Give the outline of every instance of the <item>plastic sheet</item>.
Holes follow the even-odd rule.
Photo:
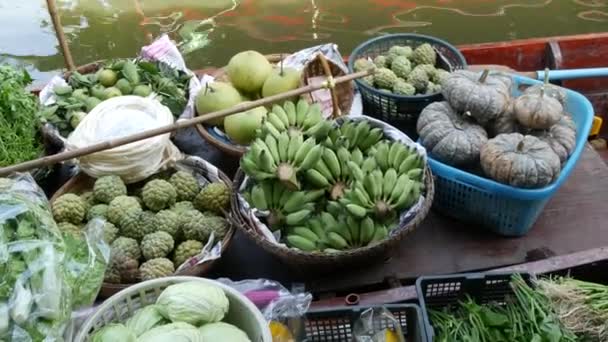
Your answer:
[[[98,223],[89,224],[82,236],[66,241],[54,221],[44,194],[29,174],[19,174],[9,178],[0,178],[0,340],[13,341],[62,341],[73,308],[91,305],[100,287],[107,260],[108,245],[103,242],[101,228]]]
[[[379,307],[377,308],[370,308],[362,312],[359,318],[355,323],[353,329],[354,341],[359,342],[404,342],[403,334],[399,320],[388,310],[385,308]]]

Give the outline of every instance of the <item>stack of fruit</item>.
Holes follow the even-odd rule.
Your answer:
[[[401,215],[418,202],[424,189],[424,159],[415,147],[389,140],[380,127],[373,127],[364,117],[357,120],[345,120],[341,126],[338,122],[323,120],[314,125],[310,113],[316,114],[318,110],[301,99],[296,105],[288,101],[282,107],[276,106],[241,161],[241,167],[247,176],[247,189],[242,194],[272,231],[279,231],[283,241],[289,246],[308,252],[314,251],[335,252],[367,246],[385,239],[399,224]]]
[[[447,101],[429,104],[421,113],[417,123],[417,129],[422,143],[434,158],[447,164],[468,170],[475,170],[499,182],[522,188],[541,188],[553,182],[559,177],[561,169],[572,153],[576,145],[576,128],[571,115],[565,111],[566,97],[565,90],[547,83],[537,85],[527,88],[522,95],[517,97],[511,97],[512,79],[506,75],[487,71],[482,73],[460,70],[449,75],[443,83],[443,95]]]
[[[437,67],[437,53],[430,44],[425,43],[415,48],[408,46],[402,46],[396,45],[391,47],[388,51],[386,55],[378,55],[372,60],[368,58],[361,58],[355,61],[354,66],[354,71],[361,71],[373,68],[377,68],[375,74],[370,76],[365,77],[361,80],[367,84],[381,90],[399,95],[411,96],[415,95],[434,94],[441,91],[441,84],[443,80],[450,72]]]
[[[52,210],[59,227],[64,233],[79,232],[85,222],[100,218],[105,220],[104,233],[106,242],[111,245],[111,254],[110,263],[106,272],[105,281],[111,283],[130,283],[169,275],[190,258],[200,253],[213,232],[215,241],[223,238],[230,228],[223,215],[229,203],[229,190],[227,185],[221,182],[209,183],[201,188],[199,182],[190,172],[178,171],[171,174],[160,174],[144,182],[143,186],[129,189],[118,176],[104,176],[96,180],[92,191],[81,194],[68,193],[60,196],[52,204]]]
[[[67,78],[68,86],[54,86],[53,91],[57,99],[56,103],[45,108],[41,114],[43,121],[53,124],[63,136],[67,136],[95,106],[108,98],[125,95],[148,96],[154,91],[159,95],[158,99],[171,110],[176,117],[182,114],[187,104],[187,86],[191,76],[185,73],[172,68],[161,62],[151,62],[144,60],[133,61],[126,59],[119,59],[103,64],[96,73],[83,75],[75,71]]]
[[[209,83],[200,90],[196,97],[196,111],[200,115],[229,108],[240,103],[274,95],[298,88],[300,81],[300,71],[285,67],[281,63],[273,67],[266,57],[255,51],[248,50],[237,54],[231,58],[226,68],[226,73],[229,80]],[[223,127],[223,132],[233,143],[245,145],[250,143],[255,137],[255,132],[260,126],[267,113],[267,109],[263,107],[258,107],[248,111],[209,121],[212,126]]]

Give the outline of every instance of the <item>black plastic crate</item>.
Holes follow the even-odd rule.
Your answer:
[[[429,341],[433,341],[434,337],[434,330],[430,321],[428,313],[428,309],[433,309],[437,310],[454,305],[468,296],[480,304],[490,303],[503,304],[507,297],[513,294],[510,282],[514,273],[468,273],[443,276],[430,276],[417,278],[416,289],[420,304],[427,336]],[[532,286],[529,273],[520,273],[525,281]]]
[[[387,305],[369,306],[350,306],[337,309],[328,309],[310,310],[306,315],[305,329],[304,330],[305,336],[300,336],[296,341],[309,342],[349,342],[353,341],[352,330],[355,323],[361,313],[367,309],[374,307],[383,307],[389,310],[399,321],[407,342],[426,342],[427,340],[421,310],[419,306],[414,304],[385,304]],[[387,322],[383,322],[379,328],[385,328],[388,326]]]

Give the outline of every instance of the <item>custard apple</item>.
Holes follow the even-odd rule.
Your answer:
[[[157,231],[163,231],[167,233],[176,240],[180,240],[180,214],[177,213],[171,210],[162,210],[155,214],[154,222],[154,226]]]
[[[156,215],[154,212],[148,211],[143,211],[140,217],[140,221],[141,221],[139,226],[141,231],[142,231],[144,236],[151,233],[156,232],[158,229],[156,225]]]
[[[222,214],[224,209],[228,207],[230,200],[230,190],[226,184],[222,182],[213,182],[204,187],[196,197],[193,202],[195,208],[201,211],[210,211],[217,214]]]
[[[226,234],[228,230],[228,225],[227,221],[224,217],[216,216],[207,216],[204,222],[204,224],[212,230],[213,230],[216,241],[222,239]]]
[[[106,204],[96,204],[91,207],[88,212],[86,217],[89,221],[96,217],[102,218],[106,218],[107,211],[108,209],[108,205]]]
[[[173,259],[176,269],[187,260],[192,257],[200,253],[204,246],[201,242],[194,240],[186,240],[177,246],[176,250],[175,248]]]
[[[377,87],[387,89],[392,89],[394,83],[397,79],[397,77],[393,71],[387,68],[379,68],[374,75],[374,82]]]
[[[428,76],[424,68],[421,68],[415,67],[411,72],[407,78],[407,82],[411,84],[415,87],[418,92],[424,92],[425,89],[429,80]]]
[[[142,227],[142,217],[144,212],[142,211],[133,210],[125,213],[122,217],[119,224],[120,230],[120,235],[134,239],[139,241],[143,238],[144,234],[144,230]]]
[[[59,196],[52,204],[52,210],[55,221],[60,222],[69,222],[77,225],[82,222],[86,214],[86,204],[82,198],[75,194],[70,193]]]
[[[395,94],[409,96],[415,95],[416,91],[415,87],[409,83],[402,79],[398,79],[394,84],[393,89],[392,89]]]
[[[374,65],[371,61],[366,58],[358,58],[354,63],[353,68],[355,72],[359,72],[362,71],[367,70],[374,67]]]
[[[191,174],[187,172],[183,171],[179,171],[170,176],[169,183],[172,184],[176,191],[177,197],[176,196],[177,201],[192,201],[198,193],[200,189],[199,184],[196,178]]]
[[[402,78],[407,78],[407,77],[411,71],[412,67],[410,62],[406,57],[402,56],[397,56],[393,61],[392,65],[391,66],[392,71],[399,77]]]
[[[139,269],[142,281],[169,276],[174,273],[175,269],[172,261],[166,258],[157,258],[146,261],[142,264]]]
[[[193,203],[189,201],[180,201],[182,202],[178,202],[170,208],[174,211],[174,212],[179,213],[186,210],[190,210],[195,209]]]
[[[445,79],[450,75],[450,72],[446,70],[442,69],[436,69],[436,72],[432,76],[431,81],[436,84],[442,84]]]
[[[105,221],[104,220],[103,232],[104,240],[107,244],[111,244],[118,236],[119,232],[119,230],[116,226],[109,222]]]
[[[361,81],[366,84],[373,87],[374,85],[374,76],[372,75],[368,75],[370,76],[367,76],[360,78]]]
[[[416,64],[430,64],[434,66],[436,64],[437,54],[433,47],[428,43],[424,43],[416,48],[413,52],[411,56],[411,60]]]
[[[68,222],[61,222],[57,224],[58,229],[63,233],[68,234],[70,234],[76,237],[80,237],[82,230],[83,229],[79,226]]]
[[[436,76],[437,70],[433,65],[427,64],[420,64],[415,67],[418,68],[423,69],[426,73],[430,81],[431,80]]]
[[[86,204],[87,206],[87,212],[94,204],[95,206],[95,201],[94,196],[92,191],[88,191],[81,194],[80,195],[80,196]]]
[[[118,283],[124,283],[128,284],[137,282],[140,278],[139,271],[139,261],[123,253],[119,252],[115,252],[111,254],[111,255],[106,272],[106,278],[111,278],[112,282],[116,282],[116,278],[118,278]],[[107,276],[109,272],[110,276]]]
[[[127,190],[126,186],[120,177],[113,175],[103,176],[99,178],[95,181],[93,189],[93,193],[94,197],[97,202],[102,203],[108,204],[115,198],[119,196],[123,196],[127,195]]]
[[[211,228],[205,224],[206,216],[197,210],[189,210],[181,213],[180,219],[182,226],[182,231],[183,235],[186,240],[195,240],[203,242],[206,242],[211,232]]]
[[[137,242],[135,239],[120,236],[114,240],[111,244],[111,249],[112,253],[123,253],[132,258],[138,261],[141,257],[141,251]]]
[[[129,212],[135,211],[138,212],[142,212],[142,209],[139,203],[135,197],[121,195],[112,200],[108,206],[106,216],[108,220],[115,225],[119,226],[124,216]]]
[[[432,94],[436,93],[441,92],[441,86],[440,84],[436,84],[432,82],[428,82],[426,89],[426,94]]]
[[[376,67],[381,68],[386,68],[391,66],[387,65],[387,60],[386,56],[380,55],[379,55],[374,58],[374,63]]]
[[[143,237],[141,244],[142,253],[145,259],[148,260],[156,258],[166,257],[174,248],[174,241],[171,235],[163,231],[157,231],[157,232],[149,234]]]
[[[142,190],[142,198],[145,205],[152,211],[159,211],[169,207],[175,203],[177,195],[176,190],[170,182],[160,179],[154,179],[145,184]]]
[[[116,284],[120,284],[121,280],[120,275],[117,269],[113,268],[109,265],[108,266],[105,272],[103,281],[106,283]]]
[[[397,46],[393,46],[388,50],[388,54],[390,54],[394,56],[403,56],[407,58],[409,58],[412,56],[413,52],[412,48],[408,46],[401,46],[395,45]]]

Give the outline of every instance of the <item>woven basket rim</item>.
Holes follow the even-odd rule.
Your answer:
[[[422,206],[413,218],[404,225],[397,228],[398,232],[371,246],[366,246],[335,253],[307,252],[273,243],[264,237],[258,231],[253,222],[242,215],[238,203],[238,191],[244,179],[244,174],[241,168],[238,169],[233,182],[232,201],[232,213],[231,217],[235,220],[235,226],[246,235],[252,239],[260,246],[269,253],[285,259],[293,259],[293,261],[301,261],[305,263],[328,263],[332,261],[346,260],[371,254],[380,251],[389,249],[418,227],[426,217],[431,207],[434,196],[434,185],[432,172],[429,166],[425,164],[425,198]]]
[[[251,300],[235,289],[227,285],[215,280],[201,277],[185,276],[171,276],[144,281],[124,289],[104,301],[95,311],[82,325],[79,330],[75,339],[76,342],[82,342],[89,336],[89,332],[97,321],[103,321],[105,312],[116,309],[117,306],[129,302],[134,295],[141,297],[146,290],[151,289],[157,289],[178,283],[194,281],[212,285],[220,287],[224,291],[228,293],[242,304],[249,309],[250,313],[260,325],[260,329],[263,333],[263,341],[272,342],[271,335],[265,319],[260,311]]]

